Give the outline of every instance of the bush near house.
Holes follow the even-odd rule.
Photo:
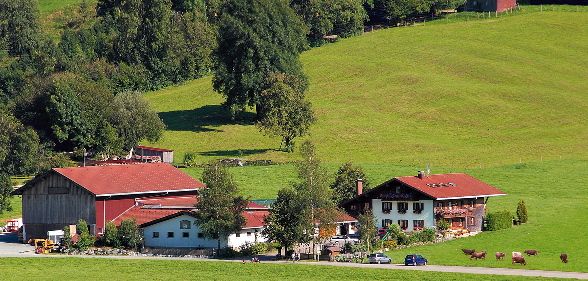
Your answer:
[[[487,218],[487,230],[492,231],[511,228],[512,226],[512,222],[513,216],[510,212],[506,211],[500,211],[496,212],[488,213]]]

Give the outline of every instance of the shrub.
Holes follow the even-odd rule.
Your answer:
[[[128,219],[122,221],[120,226],[117,232],[118,239],[120,246],[125,248],[134,250],[138,249],[142,241],[142,237],[139,231],[139,229],[134,219]]]
[[[118,238],[118,230],[116,226],[113,222],[108,222],[105,227],[105,231],[103,237],[102,236],[103,244],[106,246],[116,247],[120,247],[120,241]]]
[[[437,221],[437,229],[439,232],[443,232],[449,229],[450,227],[450,226],[449,222],[444,219],[441,219]]]
[[[67,248],[71,248],[72,244],[72,238],[70,232],[70,227],[68,226],[63,227],[64,235],[61,242],[62,246],[66,247]]]
[[[527,210],[525,203],[523,200],[520,200],[518,204],[516,212],[518,220],[522,223],[526,223],[528,221],[528,217]]]
[[[512,225],[512,221],[513,217],[511,213],[507,211],[498,211],[500,212],[495,212],[487,214],[487,228],[489,231],[493,231],[510,228]]]
[[[393,249],[397,247],[397,241],[393,240],[382,241],[382,247],[386,249]]]
[[[196,158],[197,160],[197,154],[193,152],[186,152],[184,156],[184,164],[188,167],[193,167],[197,165],[198,164]]]
[[[79,239],[78,240],[75,244],[75,248],[79,249],[80,250],[86,250],[94,245],[95,241],[95,236],[94,238],[91,234],[90,236],[88,225],[86,221],[82,219],[80,219],[77,224],[76,226],[77,234],[79,235]]]
[[[266,253],[268,249],[268,245],[265,243],[250,243],[248,242],[246,243],[240,247],[240,253],[245,256],[253,256],[262,254]]]

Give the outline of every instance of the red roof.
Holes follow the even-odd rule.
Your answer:
[[[142,206],[133,206],[131,208],[112,220],[116,225],[120,225],[123,220],[131,219],[135,219],[137,225],[140,225],[169,216],[173,215],[180,212],[183,212],[183,210],[173,209],[146,208],[140,207]]]
[[[358,220],[350,215],[343,211],[341,212],[339,212],[339,213],[336,220],[337,223],[352,222],[357,222]]]
[[[245,226],[244,224],[243,229],[258,228],[264,227],[265,225],[265,217],[269,215],[269,211],[244,211],[242,214],[244,217],[246,221]]]
[[[267,207],[254,202],[249,201],[247,207],[246,205],[246,209],[258,209],[265,210],[270,209]]]
[[[395,179],[423,193],[436,199],[466,198],[469,197],[484,197],[491,196],[506,195],[504,192],[467,174],[459,173],[452,173],[450,174],[436,174],[423,177],[422,179],[416,176],[397,177]]]
[[[163,148],[159,148],[144,146],[137,146],[136,149],[140,149],[147,150],[163,152],[173,152],[173,150]]]
[[[170,207],[191,208],[195,208],[195,206],[198,201],[197,195],[188,195],[186,196],[173,196],[151,197],[141,198],[136,200],[138,204],[143,205],[151,206]]]
[[[98,166],[67,168],[53,168],[54,171],[66,177],[94,194],[98,196],[151,193],[186,191],[192,191],[204,187],[204,184],[198,181],[176,168],[166,163],[146,163],[144,164],[122,165]]]

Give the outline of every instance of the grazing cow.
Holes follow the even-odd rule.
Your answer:
[[[501,252],[496,252],[495,254],[496,260],[501,260],[505,257],[505,253]]]
[[[512,264],[518,263],[519,264],[526,265],[526,261],[525,261],[524,257],[520,256],[521,257],[513,257],[512,260]]]
[[[561,253],[560,258],[563,263],[568,263],[568,257],[566,253]]]
[[[475,251],[475,249],[462,249],[462,251],[465,255],[469,255],[471,256]]]
[[[481,259],[485,259],[486,253],[486,251],[481,251],[483,252],[476,252],[472,253],[472,256],[471,254],[470,259],[474,259],[475,258],[476,260]]]
[[[520,252],[512,252],[512,256],[513,258],[516,257],[522,257],[522,253]]]
[[[534,256],[538,255],[539,251],[535,250],[526,250],[523,252],[529,256]]]

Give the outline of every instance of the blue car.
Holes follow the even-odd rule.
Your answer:
[[[420,255],[419,255],[416,254],[406,255],[404,264],[407,266],[411,265],[415,266],[420,265],[427,265],[427,259]]]

